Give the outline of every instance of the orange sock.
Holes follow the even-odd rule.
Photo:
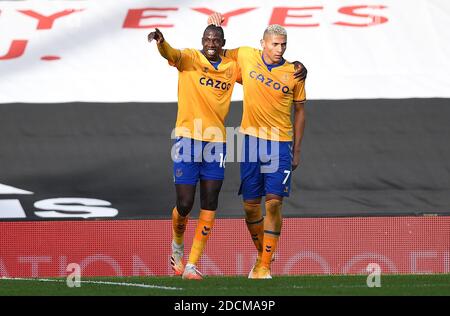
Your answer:
[[[215,215],[215,211],[201,209],[199,217],[197,227],[195,233],[193,242],[188,261],[188,263],[196,265],[202,254],[204,248],[211,232],[214,223]]]
[[[262,253],[264,232],[264,218],[262,215],[261,208],[260,204],[253,204],[244,202],[244,207],[246,219],[245,220],[248,230],[250,233],[254,244],[258,252],[258,257],[261,257]]]
[[[177,208],[175,207],[172,212],[172,225],[173,241],[175,241],[175,243],[179,245],[183,244],[184,238],[184,234],[186,227],[187,222],[188,220],[188,216],[184,217],[179,214]]]
[[[278,242],[281,230],[282,222],[281,212],[282,202],[276,199],[272,199],[265,202],[266,210],[266,216],[264,222],[264,229],[263,252],[261,262],[262,266],[269,268],[272,260],[273,255],[277,247]]]
[[[279,235],[275,235],[271,233],[266,233],[265,231],[264,236],[264,250],[262,254],[261,261],[261,265],[265,267],[270,268],[271,263],[273,255],[276,249],[278,243]]]

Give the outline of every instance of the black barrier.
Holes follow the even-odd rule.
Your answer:
[[[0,220],[41,220],[95,218],[139,219],[144,218],[169,218],[175,199],[170,151],[172,146],[171,132],[176,118],[176,104],[113,103],[18,104],[0,104]],[[306,108],[306,127],[302,150],[301,166],[294,172],[291,197],[284,201],[283,211],[285,217],[309,216],[346,216],[448,214],[450,209],[450,99],[418,99],[384,100],[373,100],[308,101]],[[220,196],[218,217],[242,217],[241,199],[237,194],[239,186],[239,164],[228,159],[225,182]],[[242,102],[233,102],[226,125],[232,127],[239,126],[242,110]],[[193,216],[197,216],[199,205],[195,202]]]

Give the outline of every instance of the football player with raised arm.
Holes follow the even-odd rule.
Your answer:
[[[225,44],[223,29],[210,24],[204,31],[202,39],[202,49],[175,49],[170,46],[158,29],[148,35],[149,42],[155,40],[161,56],[168,60],[169,64],[178,69],[178,109],[175,132],[176,139],[172,152],[174,180],[176,191],[176,206],[172,212],[172,233],[173,231],[171,266],[176,275],[182,275],[183,279],[202,279],[202,275],[196,266],[205,246],[212,229],[218,204],[218,199],[224,177],[226,149],[226,139],[224,121],[228,113],[234,84],[239,75],[239,71],[236,63],[233,59],[218,55]],[[200,204],[201,208],[192,246],[187,264],[183,264],[184,246],[184,234],[189,214],[193,208],[196,186],[200,181]]]

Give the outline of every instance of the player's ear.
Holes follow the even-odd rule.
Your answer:
[[[223,41],[222,47],[226,46],[225,45],[226,41],[224,38]]]
[[[264,39],[261,39],[260,42],[262,48],[264,49],[265,45],[265,43]]]

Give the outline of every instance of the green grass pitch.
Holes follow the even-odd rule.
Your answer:
[[[369,288],[366,283],[367,275],[330,275],[312,276],[308,275],[296,276],[276,276],[271,280],[250,280],[242,276],[233,277],[213,276],[206,277],[201,281],[183,280],[179,277],[89,277],[81,278],[81,287],[67,287],[66,279],[60,278],[36,279],[16,279],[12,280],[0,278],[0,296],[22,295],[67,296],[77,295],[92,296],[127,295],[136,296],[305,296],[312,295],[316,296],[343,295],[405,295],[410,296],[443,295],[450,296],[450,274],[429,274],[424,275],[381,275],[381,287]]]

